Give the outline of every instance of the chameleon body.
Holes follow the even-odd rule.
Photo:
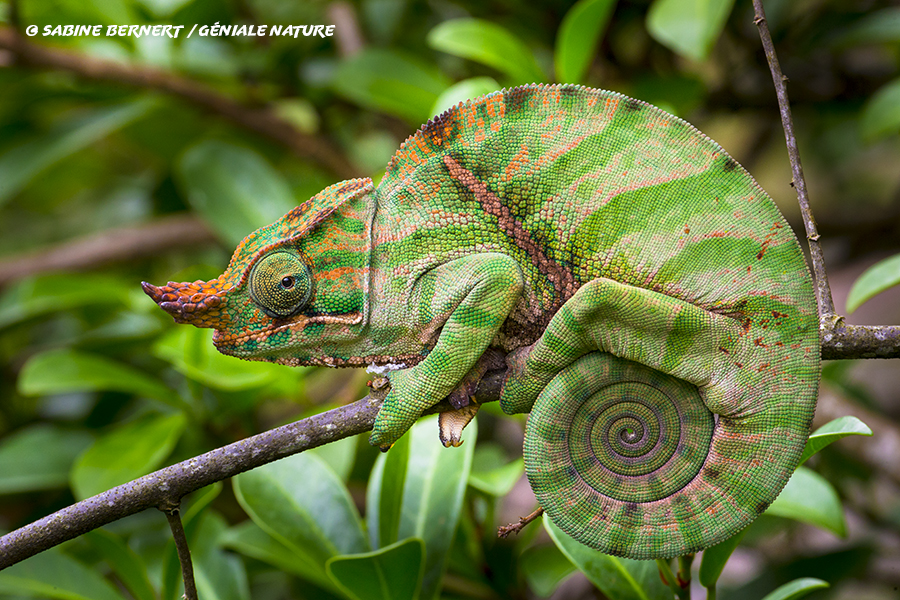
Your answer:
[[[811,279],[798,242],[770,198],[722,148],[687,123],[648,104],[618,94],[575,86],[529,85],[499,92],[462,104],[431,120],[400,146],[377,189],[368,178],[336,183],[240,243],[225,273],[215,280],[144,287],[178,321],[216,329],[214,343],[225,354],[292,365],[406,367],[389,373],[391,389],[378,416],[370,441],[387,448],[428,408],[449,395],[465,422],[473,411],[472,389],[501,350],[509,369],[500,400],[505,412],[531,412],[525,439],[526,472],[540,502],[557,525],[577,539],[604,552],[638,558],[672,557],[713,545],[739,530],[766,509],[788,480],[804,447],[815,405],[819,375],[819,337]],[[445,444],[457,444],[459,425],[453,425]]]

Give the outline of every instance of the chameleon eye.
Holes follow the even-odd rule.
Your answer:
[[[254,266],[249,278],[249,287],[252,298],[268,315],[275,317],[288,317],[300,310],[309,299],[312,289],[311,276],[307,266],[296,254],[282,250],[271,253],[259,260]]]

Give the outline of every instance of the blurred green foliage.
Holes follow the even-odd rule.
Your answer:
[[[77,273],[35,271],[0,288],[0,529],[11,530],[83,497],[240,438],[363,395],[365,376],[242,362],[215,353],[207,332],[176,326],[140,292],[139,281],[209,279],[221,272],[236,241],[338,179],[323,163],[293,155],[278,143],[179,97],[138,85],[88,80],[69,71],[34,68],[4,50],[0,62],[0,271],[28,253],[176,213],[194,213],[220,241],[165,250]],[[426,119],[463,100],[522,82],[563,81],[608,88],[638,97],[690,120],[718,140],[765,185],[791,219],[797,216],[773,91],[748,2],[741,0],[418,1],[136,0],[2,0],[1,26],[169,24],[186,26],[180,37],[31,37],[27,40],[137,69],[157,68],[253,108],[267,105],[288,126],[338,150],[361,175],[379,176],[399,143]],[[522,498],[521,423],[487,406],[459,450],[440,449],[433,421],[423,421],[388,454],[380,456],[361,439],[346,440],[253,471],[193,494],[182,511],[202,598],[519,598],[544,597],[673,598],[653,562],[627,561],[587,550],[545,521],[546,533],[534,524],[516,538],[496,539],[496,527],[532,509],[511,499]],[[900,8],[869,0],[769,0],[764,4],[790,86],[806,170],[822,232],[842,248],[839,261],[898,252],[900,232]],[[0,598],[171,599],[181,594],[179,565],[163,515],[146,513],[119,522],[0,572]],[[697,560],[701,585],[715,587],[735,548],[766,549],[810,534],[803,521],[841,536],[847,532],[846,502],[867,493],[867,468],[830,447],[797,473],[765,517]],[[863,585],[872,598],[890,597],[892,581],[866,561],[879,542],[858,536],[811,556],[783,553],[727,598],[796,598],[830,584],[817,598],[846,597]],[[192,25],[336,25],[336,37],[185,37]],[[849,310],[900,281],[894,256],[863,277],[848,303]],[[857,419],[830,422],[811,438],[805,459],[839,438],[869,432]],[[879,513],[856,500],[853,513],[899,536],[900,504]],[[834,368],[825,377],[841,394],[851,389],[846,368]]]

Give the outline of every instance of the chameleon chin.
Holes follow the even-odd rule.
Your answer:
[[[748,173],[719,146],[689,124],[646,103],[614,93],[567,85],[529,85],[499,92],[461,104],[428,122],[400,146],[377,189],[368,178],[333,184],[272,224],[249,235],[237,248],[226,271],[214,281],[143,286],[146,292],[179,322],[217,329],[216,345],[222,352],[251,360],[336,366],[407,365],[389,373],[391,386],[369,441],[386,449],[429,407],[449,395],[460,409],[441,418],[444,445],[455,445],[478,406],[469,402],[474,386],[500,351],[509,365],[500,403],[507,413],[530,412],[524,450],[528,480],[549,517],[571,536],[606,553],[636,558],[663,558],[694,552],[728,538],[763,512],[787,482],[804,447],[815,406],[820,371],[817,315],[811,279],[797,240],[772,201]]]

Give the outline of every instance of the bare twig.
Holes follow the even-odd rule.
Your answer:
[[[242,127],[282,144],[299,156],[315,162],[343,178],[357,177],[360,173],[328,140],[302,132],[291,123],[279,117],[269,107],[251,107],[243,105],[201,84],[155,68],[113,62],[32,43],[11,28],[3,26],[0,30],[0,47],[13,53],[19,63],[34,67],[69,71],[89,80],[118,83],[145,89],[155,90],[176,96],[218,115]]]
[[[768,26],[761,0],[753,0],[755,15],[754,22],[758,27],[763,47],[773,78],[793,176],[792,184],[796,190],[809,245],[815,283],[815,290],[818,310],[823,359],[872,358],[900,358],[900,326],[860,326],[844,324],[843,317],[836,314],[815,219],[810,206],[807,189],[800,158],[786,87],[787,77],[782,73]]]
[[[190,549],[188,543],[184,528],[180,516],[180,509],[178,504],[159,508],[166,516],[172,532],[179,561],[181,566],[184,586],[184,600],[198,600],[198,596],[194,579],[194,575]]]
[[[159,219],[145,224],[109,230],[93,235],[34,252],[15,256],[0,262],[0,287],[20,278],[49,271],[67,271],[91,268],[117,262],[124,262],[146,257],[156,256],[168,250],[210,244],[215,241],[215,236],[199,218],[186,215],[179,215]]]
[[[371,430],[381,403],[379,399],[368,396],[358,401],[248,438],[160,470],[77,503],[12,532],[0,538],[0,570],[96,528],[150,508],[177,504],[186,495],[208,485],[308,449]],[[497,401],[504,371],[492,371],[483,378],[477,390],[479,402]],[[428,411],[432,413],[453,408],[445,400]]]
[[[526,526],[545,513],[543,507],[539,507],[534,511],[525,517],[520,517],[518,522],[499,527],[497,535],[501,538],[505,538],[514,533],[518,534]]]
[[[150,508],[178,503],[182,497],[205,486],[284,457],[371,429],[381,402],[368,396],[358,402],[256,435],[160,470],[72,505],[0,538],[0,570],[33,555],[101,526]]]
[[[820,318],[824,319],[835,314],[834,306],[815,220],[811,210],[796,139],[786,87],[787,78],[782,73],[767,24],[761,0],[753,0],[755,15],[754,23],[758,26],[762,43],[772,75],[777,97],[793,175],[792,183],[797,193],[809,245],[816,287],[816,295]]]

